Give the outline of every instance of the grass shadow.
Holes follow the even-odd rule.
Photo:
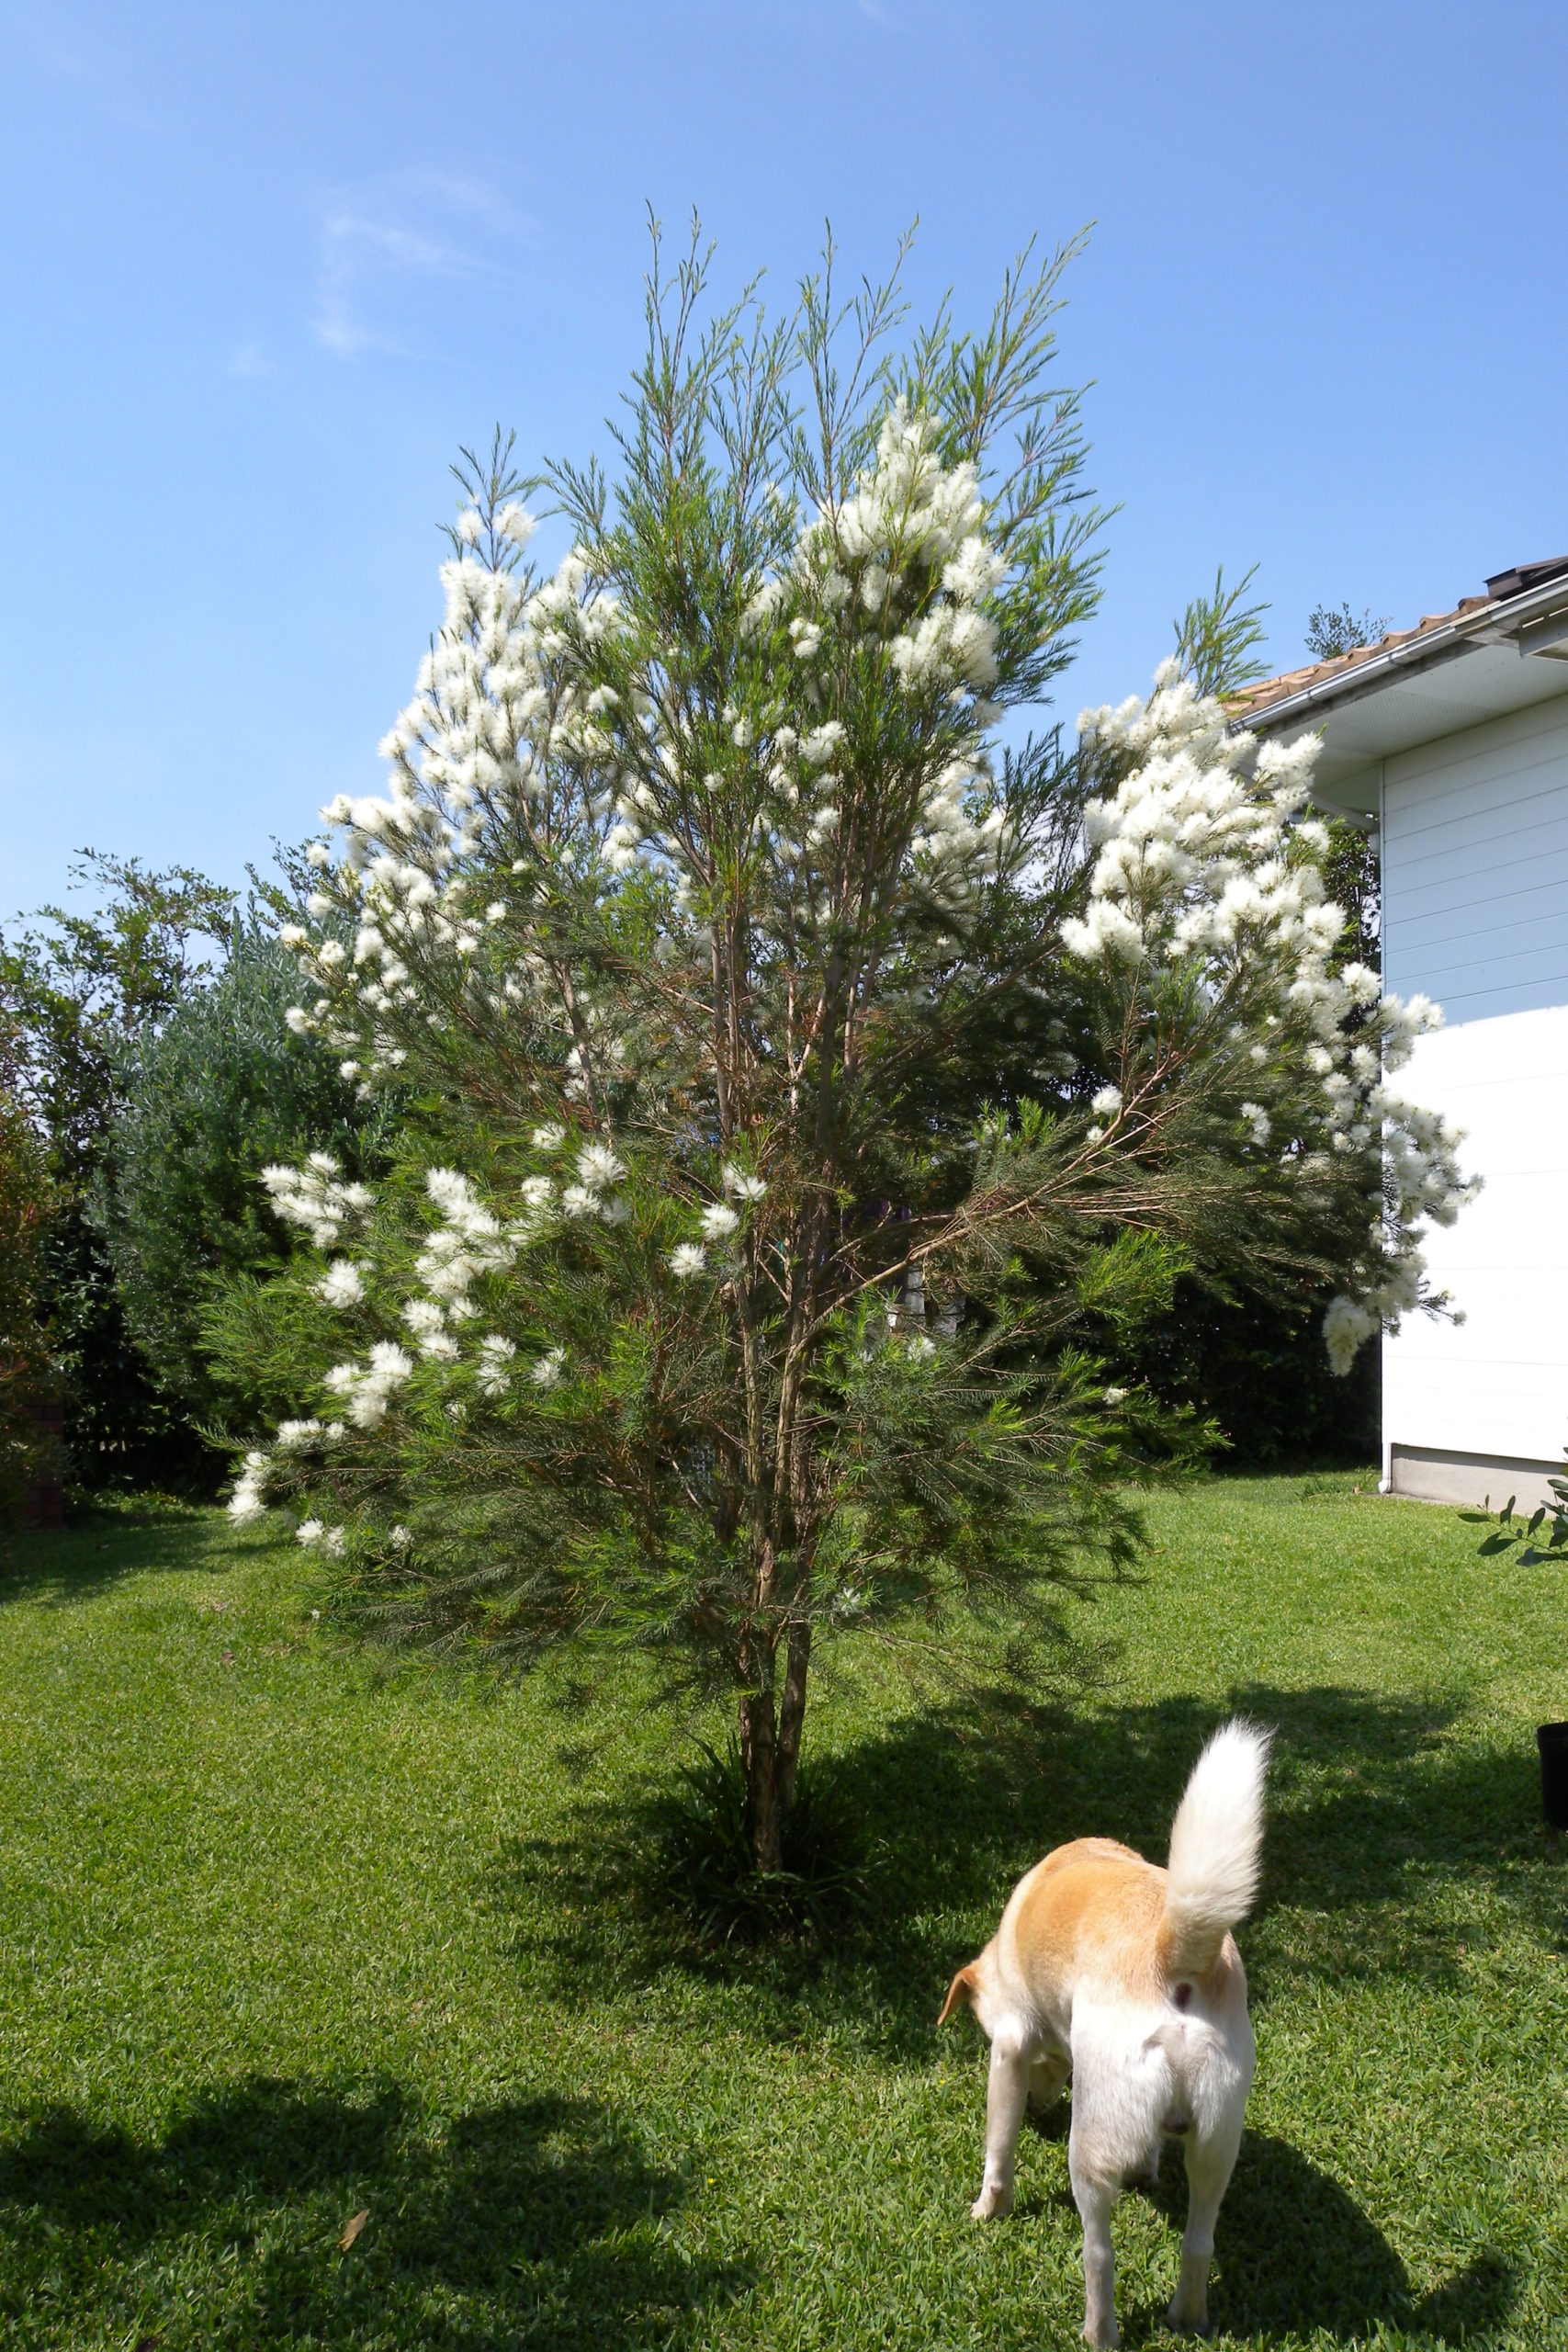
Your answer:
[[[29,1532],[17,1536],[0,1560],[0,1604],[24,1600],[59,1605],[78,1604],[145,1570],[212,1571],[232,1566],[236,1549],[232,1531],[208,1510],[166,1498],[142,1498],[89,1510],[63,1530]]]
[[[1186,1777],[1208,1733],[1238,1709],[1276,1728],[1262,1897],[1245,1945],[1258,1999],[1280,1970],[1344,1978],[1393,1973],[1439,1985],[1461,1981],[1456,1939],[1435,1899],[1445,1885],[1472,1880],[1506,1900],[1545,1948],[1562,1949],[1567,1872],[1540,1829],[1533,1754],[1486,1749],[1456,1736],[1456,1705],[1330,1686],[1294,1690],[1253,1685],[1235,1690],[1223,1704],[1185,1697],[1078,1713],[994,1690],[958,1705],[898,1720],[814,1769],[835,1800],[861,1813],[879,1858],[875,1901],[863,1935],[829,1951],[712,1952],[652,1917],[638,1899],[636,1800],[583,1802],[561,1836],[514,1839],[499,1859],[496,1895],[531,1951],[558,1962],[564,1982],[604,2000],[670,1966],[716,1978],[746,1972],[761,2033],[774,2039],[803,2008],[856,2030],[906,2063],[934,2056],[933,2019],[951,1973],[989,1934],[1011,1884],[1043,1853],[1077,1835],[1111,1835],[1160,1860]]]
[[[469,2352],[515,2346],[680,2344],[704,2310],[741,2285],[739,2275],[683,2258],[660,2225],[686,2198],[684,2176],[650,2164],[623,2120],[587,2101],[544,2095],[431,2121],[392,2084],[356,2093],[255,2078],[203,2094],[152,2143],[58,2106],[31,2116],[0,2142],[0,2314],[26,2324],[34,2289],[107,2326],[141,2324],[163,2347],[220,2340],[258,2345],[309,2343],[344,2351],[386,2330],[404,2341],[439,2340]],[[338,2243],[352,2215],[369,2211],[349,2250]]]
[[[1380,2330],[1419,2345],[1481,2341],[1506,2322],[1517,2294],[1516,2272],[1498,2253],[1485,2248],[1436,2291],[1418,2299],[1396,2252],[1341,2184],[1282,2139],[1248,2130],[1220,2215],[1211,2312],[1217,2331],[1268,2338],[1321,2334],[1339,2341],[1363,2343]],[[1174,2149],[1168,2150],[1154,2201],[1178,2233],[1185,2224],[1187,2198],[1183,2168]],[[1164,2312],[1129,2313],[1134,2333],[1161,2324]]]

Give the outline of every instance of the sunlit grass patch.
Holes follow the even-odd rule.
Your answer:
[[[1072,1626],[1101,1665],[1080,1697],[953,1694],[919,1709],[874,1653],[824,1696],[808,1754],[877,1864],[855,1931],[751,1940],[660,1928],[607,1855],[675,1791],[695,1732],[722,1750],[723,1724],[670,1718],[635,1678],[586,1691],[559,1672],[501,1690],[405,1670],[389,1680],[335,1641],[298,1547],[265,1535],[231,1540],[216,1516],[158,1506],[35,1542],[0,1593],[0,2346],[324,2346],[1030,2345],[1073,2342],[1082,2315],[1077,2233],[1059,2126],[1025,2135],[1013,2222],[969,2223],[982,2147],[983,2050],[972,2025],[932,2026],[951,1970],[987,1936],[1013,1877],[1061,1838],[1099,1830],[1161,1854],[1174,1801],[1205,1731],[1237,1703],[1278,1726],[1263,1903],[1244,1935],[1260,2052],[1247,2143],[1220,2222],[1213,2313],[1241,2342],[1551,2345],[1568,2304],[1564,1855],[1540,1824],[1533,1724],[1567,1711],[1562,1570],[1483,1561],[1453,1515],[1380,1499],[1341,1479],[1221,1480],[1150,1507],[1151,1548],[1137,1576],[1076,1595]],[[1182,2188],[1173,2161],[1156,2198],[1128,2197],[1115,2217],[1124,2332],[1151,2342],[1173,2278]]]

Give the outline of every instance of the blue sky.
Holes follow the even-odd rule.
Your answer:
[[[1093,485],[1112,504],[1103,603],[1058,701],[1066,713],[1143,684],[1193,589],[1258,561],[1278,666],[1295,661],[1311,605],[1345,597],[1406,623],[1516,560],[1568,551],[1563,405],[1568,376],[1567,0],[1406,6],[972,5],[571,0],[565,6],[0,6],[0,921],[62,889],[69,855],[84,844],[239,879],[273,836],[303,837],[326,797],[377,787],[376,741],[404,698],[435,612],[436,523],[450,512],[447,458],[502,419],[528,455],[594,447],[637,348],[646,200],[673,225],[698,205],[733,282],[763,263],[783,295],[831,220],[847,266],[882,270],[905,223],[921,219],[908,287],[921,311],[951,283],[961,319],[981,316],[1015,247],[1097,223],[1062,322],[1063,376],[1085,383]]]

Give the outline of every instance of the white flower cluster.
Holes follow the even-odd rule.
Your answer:
[[[1325,827],[1301,813],[1308,797],[1315,739],[1283,748],[1230,729],[1221,704],[1200,696],[1169,662],[1156,674],[1153,695],[1080,716],[1083,743],[1126,769],[1112,797],[1088,804],[1085,832],[1095,853],[1086,916],[1063,923],[1063,942],[1072,954],[1132,976],[1193,968],[1212,998],[1244,967],[1278,976],[1276,1028],[1292,1022],[1308,1034],[1307,1066],[1320,1081],[1329,1151],[1360,1150],[1382,1138],[1385,1211],[1372,1237],[1359,1295],[1336,1298],[1325,1317],[1325,1339],[1335,1371],[1346,1372],[1363,1340],[1423,1302],[1420,1240],[1426,1220],[1450,1225],[1473,1191],[1458,1170],[1459,1133],[1444,1118],[1409,1103],[1387,1085],[1387,1074],[1408,1058],[1416,1038],[1442,1019],[1427,999],[1384,996],[1377,974],[1355,962],[1334,970],[1330,960],[1346,918],[1324,889]],[[1303,1139],[1276,1137],[1269,1106],[1246,1100],[1238,1112],[1252,1148],[1292,1157]],[[1097,1114],[1122,1108],[1118,1091],[1107,1087],[1093,1102]],[[1257,1043],[1250,1057],[1262,1072],[1270,1048]]]
[[[1265,937],[1277,948],[1294,950],[1308,978],[1321,967],[1343,926],[1343,911],[1326,900],[1316,858],[1287,855],[1287,835],[1306,797],[1314,746],[1309,738],[1285,751],[1270,743],[1258,756],[1252,738],[1230,734],[1219,702],[1201,699],[1170,662],[1161,667],[1151,699],[1081,714],[1078,729],[1085,746],[1133,763],[1111,800],[1090,800],[1085,811],[1086,838],[1096,851],[1088,915],[1063,924],[1064,944],[1088,961],[1108,956],[1131,965],[1228,956],[1246,936]],[[1310,823],[1295,828],[1297,843],[1321,854],[1327,836]]]
[[[318,1248],[327,1249],[339,1239],[344,1224],[366,1214],[374,1204],[375,1193],[360,1183],[343,1183],[341,1164],[329,1154],[315,1151],[299,1169],[274,1163],[264,1170],[260,1180],[270,1196],[276,1213],[286,1221],[304,1227]]]
[[[308,1547],[320,1544],[327,1554],[342,1556],[346,1548],[346,1530],[341,1526],[329,1527],[321,1520],[312,1516],[303,1521],[296,1530],[296,1541]]]
[[[502,1335],[490,1334],[480,1341],[477,1383],[481,1393],[493,1398],[504,1395],[510,1385],[509,1366],[516,1352],[514,1342]]]
[[[252,1449],[246,1453],[243,1469],[227,1503],[228,1517],[238,1526],[247,1525],[265,1516],[265,1493],[270,1460],[265,1451]]]
[[[413,1360],[396,1342],[381,1341],[373,1345],[364,1366],[351,1362],[340,1363],[325,1374],[324,1387],[344,1399],[348,1419],[357,1427],[367,1430],[378,1426],[386,1416],[392,1395],[412,1375]]]
[[[984,508],[975,470],[967,462],[945,470],[936,453],[931,419],[911,413],[901,397],[883,420],[874,463],[840,506],[822,509],[801,537],[796,569],[815,582],[829,607],[848,603],[876,617],[897,605],[897,591],[912,572],[938,576],[944,594],[908,628],[893,630],[886,641],[890,663],[908,688],[957,684],[984,688],[996,681],[995,625],[982,609],[983,600],[999,584],[1008,566],[984,537]]]
[[[569,1218],[581,1220],[596,1219],[613,1227],[624,1223],[630,1215],[629,1203],[614,1189],[628,1172],[612,1147],[605,1144],[589,1144],[579,1152],[576,1162],[577,1181],[563,1187],[560,1196],[561,1212]]]
[[[959,896],[993,867],[1005,821],[974,726],[988,724],[993,707],[976,698],[997,680],[996,622],[985,606],[1009,568],[989,539],[973,467],[942,468],[930,421],[897,402],[883,421],[875,461],[839,506],[821,508],[800,534],[784,572],[754,587],[743,626],[780,661],[774,718],[755,736],[745,716],[728,710],[728,747],[696,735],[650,669],[639,699],[650,724],[650,756],[618,777],[603,854],[613,870],[625,870],[641,854],[670,869],[683,888],[693,876],[693,826],[704,832],[698,793],[709,800],[725,782],[734,750],[749,755],[761,796],[748,845],[770,861],[780,893],[812,911],[843,863],[864,780],[855,775],[854,747],[840,718],[807,718],[829,695],[833,656],[846,651],[866,657],[900,690],[944,714],[949,727],[924,772],[911,778],[907,854],[944,894]],[[967,749],[953,751],[954,714],[966,713]],[[807,707],[799,727],[778,715],[792,705]]]
[[[554,889],[586,870],[622,872],[644,857],[671,876],[680,906],[697,920],[732,798],[714,796],[733,773],[753,809],[745,852],[764,861],[806,938],[826,921],[856,852],[855,810],[887,784],[863,772],[842,719],[823,707],[840,691],[833,654],[847,650],[917,703],[930,759],[900,778],[905,856],[929,889],[955,903],[995,869],[1006,822],[980,737],[994,713],[983,697],[997,677],[995,597],[1009,567],[989,536],[975,468],[942,466],[931,421],[897,401],[883,420],[874,459],[840,504],[819,510],[798,535],[781,577],[756,582],[747,617],[773,668],[768,722],[695,709],[669,649],[652,646],[622,688],[592,680],[596,652],[622,634],[621,610],[577,547],[542,585],[513,565],[533,523],[520,507],[488,520],[473,508],[458,523],[459,551],[441,568],[445,616],[411,700],[380,745],[391,771],[386,797],[339,796],[321,812],[342,845],[314,844],[310,921],[279,932],[316,993],[288,1012],[290,1028],[323,1038],[363,1094],[394,1078],[409,1058],[412,1030],[461,1040],[473,1019],[542,1018],[562,1029],[568,1098],[598,1107],[594,1078],[623,1070],[629,1047],[586,974],[572,973],[570,1015],[548,917]],[[559,1204],[568,1217],[600,1216],[604,1192],[586,1181]]]
[[[676,1245],[669,1260],[670,1269],[678,1281],[690,1281],[706,1270],[708,1247],[727,1242],[739,1228],[742,1210],[754,1206],[767,1195],[766,1182],[737,1162],[726,1161],[720,1170],[723,1191],[742,1204],[739,1210],[725,1200],[711,1202],[701,1209],[699,1219],[703,1240]]]
[[[509,1269],[520,1250],[538,1239],[558,1219],[585,1215],[612,1227],[626,1221],[630,1206],[616,1188],[629,1171],[612,1144],[591,1140],[578,1147],[572,1162],[577,1181],[563,1185],[547,1173],[528,1176],[521,1185],[522,1213],[504,1225],[461,1171],[437,1167],[426,1171],[425,1191],[439,1217],[414,1263],[422,1289],[403,1302],[400,1317],[418,1358],[436,1364],[460,1363],[463,1350],[456,1329],[479,1313],[470,1293],[478,1280]],[[344,1216],[363,1213],[372,1203],[365,1188],[339,1186],[336,1163],[316,1154],[304,1169],[271,1168],[264,1178],[269,1195],[324,1249],[335,1238]],[[345,1360],[327,1372],[322,1385],[341,1402],[346,1422],[367,1432],[383,1424],[394,1396],[415,1372],[415,1356],[395,1340],[373,1343],[364,1361]],[[248,1524],[265,1515],[269,1478],[345,1437],[345,1422],[300,1418],[280,1423],[271,1450],[249,1453],[227,1508],[237,1524]],[[517,1345],[502,1333],[489,1332],[479,1342],[472,1365],[479,1395],[496,1400],[511,1390]],[[310,1287],[324,1303],[338,1308],[358,1304],[366,1297],[362,1267],[337,1258]],[[528,1381],[541,1392],[558,1387],[566,1372],[566,1351],[558,1345],[528,1366]],[[298,1541],[341,1552],[346,1537],[310,1519],[297,1530]],[[766,1188],[757,1177],[727,1164],[724,1181],[746,1202],[761,1198]],[[551,1122],[534,1130],[535,1148],[556,1154],[568,1143],[565,1125]],[[717,1204],[706,1213],[713,1233],[734,1228],[736,1212]],[[346,1206],[337,1196],[351,1190],[357,1197]]]
[[[585,693],[578,681],[584,657],[617,626],[615,600],[593,587],[582,551],[573,548],[544,586],[466,552],[442,566],[445,621],[419,672],[416,694],[379,746],[391,769],[389,797],[337,796],[321,813],[344,837],[339,859],[322,843],[310,853],[321,882],[308,902],[312,919],[354,924],[353,943],[290,922],[278,934],[320,992],[314,1005],[291,1007],[287,1020],[296,1034],[317,1034],[346,1056],[342,1073],[368,1086],[395,1074],[408,1057],[398,1023],[443,1016],[427,1003],[432,966],[447,973],[458,990],[487,998],[492,1011],[535,995],[540,959],[527,945],[500,975],[480,970],[481,942],[513,912],[505,897],[472,904],[465,865],[481,845],[491,854],[520,828],[538,845],[602,836],[610,820],[606,781],[595,772],[611,747],[602,727],[606,689]],[[520,546],[532,526],[520,508],[497,518],[498,536]],[[519,875],[547,869],[548,856],[510,860]]]
[[[477,1277],[502,1270],[512,1262],[522,1236],[504,1232],[499,1219],[480,1202],[470,1182],[458,1171],[437,1168],[426,1171],[425,1189],[441,1219],[416,1261],[416,1270],[435,1305],[434,1315],[452,1314],[460,1321],[472,1312],[468,1295]]]

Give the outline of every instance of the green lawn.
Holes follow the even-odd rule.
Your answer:
[[[1533,1724],[1568,1713],[1568,1573],[1483,1559],[1455,1514],[1382,1501],[1340,1478],[1218,1482],[1154,1504],[1143,1574],[1070,1600],[1084,1680],[1026,1710],[998,1696],[917,1714],[874,1662],[826,1694],[807,1736],[871,1807],[888,1854],[874,1943],[812,1969],[785,1955],[707,1962],[641,1928],[598,1859],[649,1776],[668,1770],[682,1732],[627,1680],[585,1693],[560,1673],[501,1691],[411,1675],[382,1683],[312,1620],[311,1564],[275,1535],[231,1539],[218,1516],[150,1508],[33,1541],[0,1587],[0,2347],[220,2346],[1024,2346],[1073,2341],[1082,2314],[1078,2237],[1060,2129],[1025,2135],[1015,2218],[982,2228],[966,2219],[980,2171],[984,2052],[973,2022],[932,2030],[950,1972],[985,1939],[1014,1876],[1066,1836],[1109,1832],[1161,1856],[1170,1812],[1204,1730],[1236,1702],[1279,1726],[1263,1905],[1244,1933],[1260,2054],[1247,2142],[1220,2222],[1213,2316],[1243,2342],[1568,2345],[1568,2030],[1562,1845],[1540,1827]],[[1130,2342],[1153,2340],[1175,2276],[1180,2165],[1170,2154],[1159,2194],[1119,2208],[1120,2312]]]

